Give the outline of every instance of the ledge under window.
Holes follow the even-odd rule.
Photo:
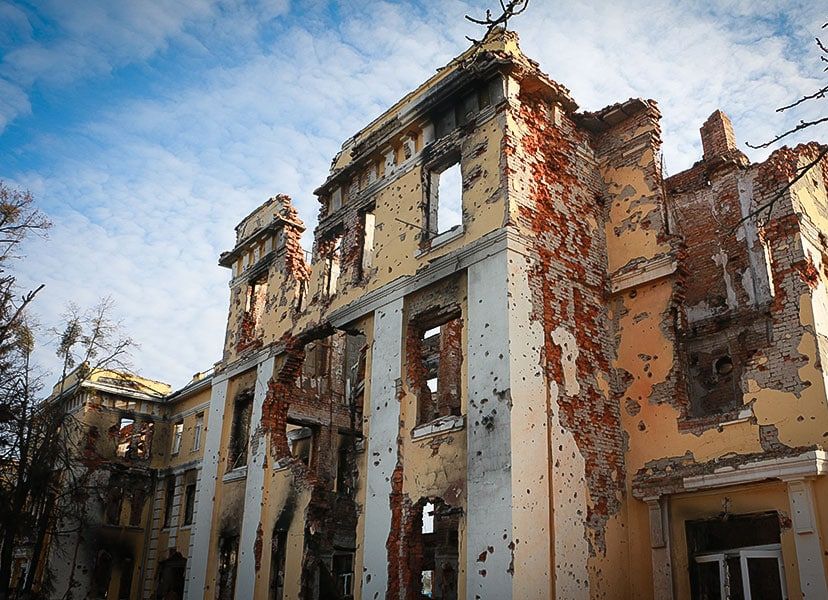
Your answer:
[[[460,416],[448,415],[418,426],[413,429],[411,435],[413,440],[418,440],[440,434],[463,430],[465,427],[465,416]]]
[[[463,224],[459,224],[446,231],[443,232],[431,238],[429,247],[421,250],[415,255],[418,257],[445,245],[454,240],[460,237],[464,234],[464,228]]]
[[[221,482],[229,482],[239,480],[246,478],[247,474],[247,466],[245,466],[236,468],[224,474]]]

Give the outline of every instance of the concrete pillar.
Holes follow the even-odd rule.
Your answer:
[[[392,490],[391,481],[397,462],[397,439],[399,432],[400,406],[397,394],[397,386],[401,380],[401,367],[403,308],[403,298],[388,303],[374,312],[373,344],[371,354],[371,390],[369,404],[366,408],[369,413],[366,453],[368,464],[367,486],[364,510],[364,528],[362,588],[362,597],[368,599],[385,598],[388,581],[388,563],[386,544],[391,526],[391,513],[389,498]]]
[[[816,516],[814,508],[812,484],[810,479],[801,479],[787,480],[787,487],[794,531],[800,582],[804,599],[813,600],[828,598],[828,587],[825,574],[822,546],[818,530]]]
[[[272,357],[258,364],[251,420],[250,434],[243,518],[239,543],[239,554],[236,578],[236,598],[253,598],[257,577],[254,548],[258,531],[261,526],[261,514],[265,475],[266,441],[261,426],[262,408],[268,389],[268,383],[273,374],[275,359]]]
[[[505,251],[469,266],[467,303],[468,377],[467,437],[468,457],[467,472],[466,557],[467,599],[486,598],[512,599],[512,576],[510,572],[513,536],[512,521],[511,391],[509,384],[509,320],[504,318],[508,307]]]
[[[645,498],[649,509],[649,516],[654,598],[672,600],[673,596],[672,569],[670,552],[668,498],[657,497]]]
[[[211,540],[211,530],[220,447],[223,418],[228,388],[228,379],[224,377],[213,381],[208,419],[206,424],[205,441],[201,473],[196,492],[198,511],[195,517],[192,533],[193,539],[193,552],[188,559],[190,575],[187,580],[184,595],[186,600],[195,600],[203,597],[208,565],[208,558]]]

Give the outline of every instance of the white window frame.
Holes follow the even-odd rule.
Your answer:
[[[194,428],[194,434],[192,451],[194,452],[199,450],[201,446],[201,439],[203,432],[204,421],[204,417],[203,413],[197,413]]]
[[[172,450],[172,454],[175,455],[179,453],[181,449],[183,437],[183,430],[184,424],[183,420],[174,423],[173,436]]]
[[[775,558],[778,564],[782,598],[788,600],[788,595],[782,553],[780,544],[767,545],[729,549],[722,552],[699,555],[692,558],[698,564],[715,562],[719,564],[720,594],[722,600],[729,600],[730,594],[726,559],[739,557],[742,576],[741,582],[744,600],[762,600],[758,598],[753,599],[750,590],[750,582],[748,572],[748,560],[752,558]]]

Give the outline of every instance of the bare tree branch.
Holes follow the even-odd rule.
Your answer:
[[[795,107],[809,100],[825,98],[826,94],[828,91],[828,86],[825,86],[816,92],[812,94],[804,96],[795,102],[785,106],[776,109],[776,112],[783,112],[790,109]]]
[[[828,117],[824,117],[811,121],[807,121],[801,120],[797,126],[782,133],[765,143],[754,145],[750,143],[746,143],[747,146],[754,149],[766,148],[778,141],[794,133],[819,124],[824,122],[828,122]]]
[[[828,156],[828,146],[823,146],[820,152],[815,159],[797,169],[798,173],[794,178],[772,196],[771,199],[761,205],[740,219],[733,228],[734,230],[747,220],[757,217],[762,213],[767,211],[765,221],[770,218],[774,206],[779,199],[783,197],[786,192],[809,172],[811,168],[819,164],[822,159]]]
[[[507,2],[500,0],[500,4],[502,12],[499,16],[493,18],[490,9],[487,9],[485,15],[482,19],[464,15],[469,22],[486,27],[485,33],[480,40],[467,36],[465,37],[476,46],[481,45],[486,38],[498,27],[507,27],[509,19],[522,13],[528,8],[529,0],[510,0]]]

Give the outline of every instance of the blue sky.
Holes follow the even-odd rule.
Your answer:
[[[127,330],[140,344],[133,361],[140,373],[179,385],[220,358],[229,295],[227,272],[216,265],[218,254],[232,246],[233,226],[255,206],[276,193],[290,193],[311,230],[318,210],[312,191],[323,180],[339,144],[468,45],[464,35],[476,33],[462,15],[482,13],[486,3],[447,0],[439,2],[338,2],[274,0],[111,1],[99,0],[0,2],[0,179],[31,190],[55,225],[47,238],[28,241],[18,271],[25,286],[47,283],[34,308],[45,329],[56,324],[67,301],[88,305],[111,294]],[[826,17],[814,1],[646,2],[627,0],[589,2],[533,0],[528,11],[513,22],[525,51],[554,79],[567,86],[584,111],[636,96],[657,99],[663,115],[664,157],[669,174],[688,167],[699,157],[698,126],[718,107],[732,116],[739,141],[763,141],[820,106],[782,117],[772,109],[818,87],[824,77],[812,43]],[[38,357],[46,369],[55,367],[44,335]],[[806,137],[827,140],[825,128],[811,130]],[[768,153],[744,150],[759,161]]]

